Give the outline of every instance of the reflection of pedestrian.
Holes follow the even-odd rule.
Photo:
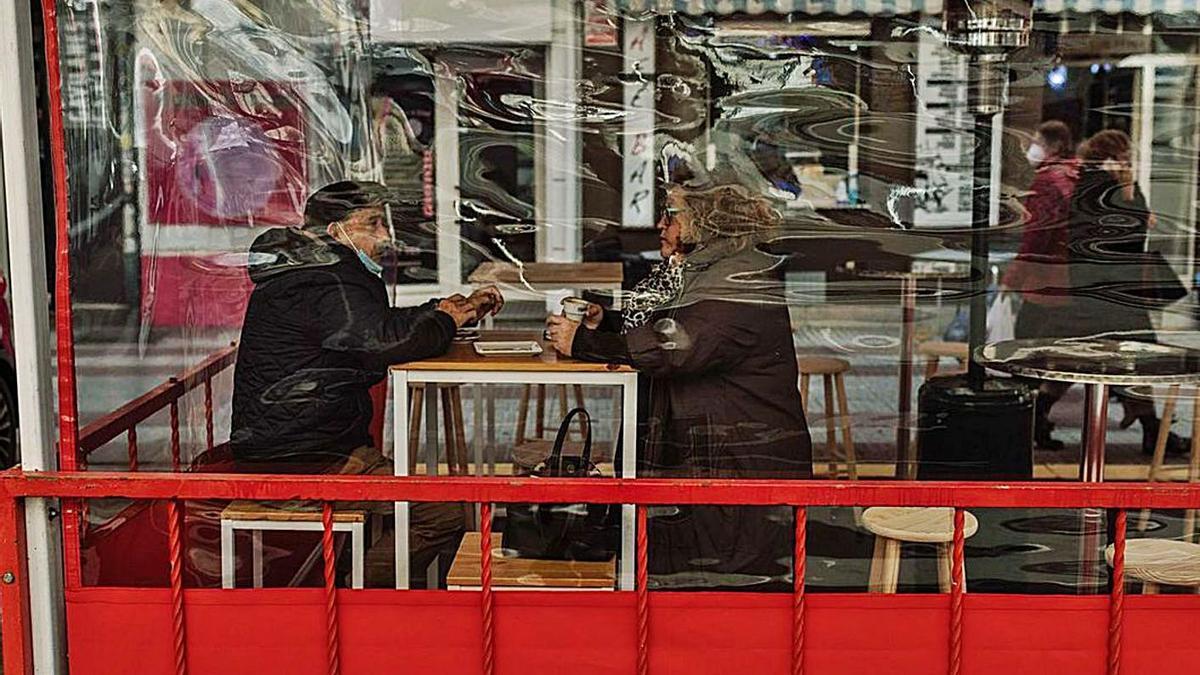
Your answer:
[[[1071,130],[1061,121],[1047,121],[1040,126],[1025,155],[1036,171],[1028,193],[1022,202],[1026,216],[1017,258],[1009,265],[1001,282],[1006,289],[1021,293],[1023,302],[1018,314],[1014,332],[1017,339],[1048,337],[1043,330],[1053,324],[1053,317],[1067,302],[1066,292],[1069,286],[1067,245],[1071,198],[1079,175],[1079,165],[1074,156]],[[1052,450],[1062,449],[1063,443],[1050,437],[1053,426],[1048,420],[1047,412],[1056,397],[1044,395],[1038,398],[1034,438],[1037,447]]]
[[[633,365],[646,377],[647,402],[639,415],[644,429],[639,475],[678,477],[774,478],[811,476],[811,446],[800,402],[789,314],[781,296],[771,297],[780,287],[777,259],[758,250],[762,232],[779,219],[764,201],[730,185],[699,192],[672,193],[659,233],[665,262],[639,291],[623,317],[599,317],[594,309],[582,327],[559,316],[547,320],[552,340],[557,350],[581,359]],[[692,506],[650,519],[650,568],[662,584],[718,586],[757,585],[786,578],[791,544],[790,517],[769,508]]]
[[[1133,176],[1131,142],[1125,132],[1107,129],[1091,137],[1080,147],[1081,172],[1071,199],[1067,244],[1069,267],[1069,291],[1062,306],[1046,314],[1038,327],[1038,337],[1078,337],[1099,336],[1151,341],[1156,340],[1148,309],[1099,296],[1104,289],[1141,283],[1142,265],[1138,262],[1145,254],[1147,233],[1152,217],[1148,205]],[[1146,454],[1153,451],[1160,425],[1153,402],[1118,392],[1124,408],[1123,429],[1139,421],[1143,432],[1142,449]],[[1045,398],[1044,410],[1048,411],[1069,387],[1067,383],[1042,384],[1040,399]],[[1186,453],[1191,441],[1171,433],[1168,438],[1167,451],[1174,454]]]

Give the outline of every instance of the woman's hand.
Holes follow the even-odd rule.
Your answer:
[[[583,321],[583,325],[587,328],[593,330],[598,329],[604,317],[604,310],[600,305],[593,303],[589,303],[585,311],[585,315]]]
[[[570,320],[560,315],[549,315],[546,320],[546,335],[547,339],[557,352],[569,358],[572,354],[571,349],[576,332],[581,324]]]

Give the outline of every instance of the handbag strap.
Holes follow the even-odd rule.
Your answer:
[[[562,453],[572,420],[577,415],[581,415],[585,423],[584,445],[582,455],[582,459],[585,465],[590,462],[592,436],[590,416],[584,408],[576,407],[569,411],[561,423],[556,435],[550,457],[550,464],[556,466],[561,458]]]

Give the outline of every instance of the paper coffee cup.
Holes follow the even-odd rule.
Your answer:
[[[588,303],[586,300],[576,297],[568,297],[562,300],[563,312],[563,316],[574,322],[581,322],[586,314]]]

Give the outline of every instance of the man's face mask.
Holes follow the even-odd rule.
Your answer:
[[[367,270],[376,276],[382,278],[383,267],[380,263],[376,261],[357,245],[341,223],[336,224],[345,238],[346,243],[353,248],[358,258]]]

